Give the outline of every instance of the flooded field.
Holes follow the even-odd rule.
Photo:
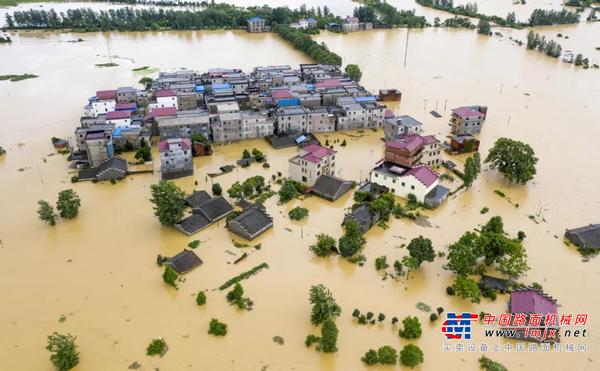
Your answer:
[[[408,57],[404,68],[405,29],[343,35],[324,33],[315,37],[343,57],[346,63],[359,63],[367,89],[397,87],[403,91],[402,103],[391,108],[397,113],[413,115],[424,123],[427,132],[443,138],[449,133],[448,114],[452,106],[483,103],[491,108],[481,138],[482,155],[502,135],[530,143],[540,158],[536,180],[526,187],[508,185],[492,171],[484,171],[469,191],[461,193],[427,215],[427,224],[393,219],[388,230],[375,227],[366,236],[364,268],[337,258],[316,258],[307,250],[319,232],[340,236],[344,209],[352,205],[351,194],[332,204],[317,197],[278,206],[274,197],[265,203],[274,219],[274,228],[251,244],[262,243],[261,250],[235,248],[223,221],[189,238],[177,231],[161,226],[152,214],[148,187],[159,180],[159,174],[137,175],[115,185],[84,183],[71,185],[65,157],[53,154],[50,137],[70,135],[78,123],[85,100],[96,90],[135,84],[141,78],[130,69],[145,65],[162,69],[185,67],[201,70],[219,66],[249,69],[254,65],[306,63],[308,59],[272,34],[249,35],[243,32],[180,32],[83,34],[24,32],[14,36],[12,45],[0,45],[0,74],[33,73],[41,77],[16,83],[0,82],[1,107],[0,144],[9,151],[0,161],[0,289],[5,299],[0,309],[4,332],[0,340],[2,370],[51,370],[44,338],[53,331],[76,334],[82,356],[77,370],[121,370],[136,361],[146,370],[263,370],[365,370],[360,358],[368,349],[387,344],[399,348],[407,343],[387,319],[384,325],[360,326],[350,317],[353,308],[400,317],[418,315],[425,330],[416,342],[426,353],[421,370],[476,370],[480,353],[442,353],[441,322],[430,325],[427,315],[414,307],[419,301],[448,310],[498,313],[505,310],[508,296],[474,305],[444,294],[452,276],[442,268],[446,259],[436,259],[406,279],[383,281],[372,265],[376,257],[385,254],[391,262],[407,254],[399,246],[420,234],[431,239],[438,251],[493,215],[501,215],[511,236],[524,230],[531,271],[522,279],[526,283],[538,282],[561,303],[559,313],[590,313],[588,353],[491,353],[510,370],[597,370],[600,354],[600,337],[595,333],[600,301],[595,295],[600,269],[598,258],[584,264],[578,252],[562,243],[563,229],[598,221],[600,213],[598,149],[600,106],[600,72],[583,71],[511,44],[507,39],[482,37],[471,31],[410,30]],[[240,158],[244,148],[257,147],[266,153],[271,169],[254,165],[214,179],[226,189],[235,181],[254,175],[286,174],[294,149],[274,151],[262,139],[217,147],[212,157],[195,159],[195,176],[175,181],[186,191],[211,188],[206,174]],[[325,355],[303,346],[305,336],[318,331],[309,324],[308,289],[318,282],[330,288],[344,312],[336,322],[340,330],[337,354]],[[363,179],[382,154],[381,132],[367,131],[352,138],[345,133],[330,134],[327,139],[347,138],[348,147],[337,146],[339,177],[355,180]],[[195,238],[203,241],[196,251],[205,264],[187,275],[178,292],[164,285],[155,255],[174,255]],[[83,203],[78,218],[49,227],[36,220],[37,199],[55,202],[57,191],[73,187],[80,195]],[[253,312],[242,312],[227,304],[224,293],[215,290],[221,283],[265,261],[270,268],[243,282],[246,293],[255,303]],[[145,348],[153,337],[165,337],[170,349],[163,359],[145,356]],[[206,334],[211,317],[229,324],[229,334],[223,339]],[[307,222],[290,222],[286,212],[299,204],[311,210]],[[107,61],[106,40],[119,67],[102,69],[93,65]],[[207,289],[208,305],[199,308],[193,299],[198,290]],[[247,250],[250,256],[235,266],[232,262]],[[275,335],[285,338],[283,347],[271,341]],[[497,189],[503,191],[513,204],[493,193]],[[438,110],[444,117],[437,120],[428,112]],[[527,215],[545,220],[536,225]],[[479,214],[482,207],[489,207],[489,214]],[[85,42],[67,43],[81,37]]]

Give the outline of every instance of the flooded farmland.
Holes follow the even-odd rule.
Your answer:
[[[0,289],[4,299],[0,311],[4,332],[0,340],[2,370],[52,370],[45,347],[46,336],[54,331],[76,334],[82,360],[75,370],[121,370],[138,361],[144,370],[261,370],[366,370],[360,358],[368,349],[387,344],[399,348],[407,343],[389,323],[360,327],[351,316],[353,308],[400,317],[418,315],[425,330],[416,342],[426,354],[421,370],[476,370],[480,352],[442,353],[441,323],[429,324],[428,316],[414,307],[419,301],[448,310],[497,313],[506,310],[507,295],[476,305],[444,294],[452,275],[443,269],[446,260],[440,257],[400,281],[383,280],[372,264],[377,256],[386,255],[391,262],[407,254],[400,246],[420,234],[432,240],[436,251],[443,251],[463,233],[500,214],[510,235],[524,230],[531,269],[522,282],[538,282],[560,303],[559,313],[590,313],[588,352],[532,353],[499,352],[488,355],[512,370],[598,370],[600,339],[594,327],[600,314],[600,300],[596,295],[600,270],[598,258],[584,263],[578,252],[562,243],[564,229],[596,222],[600,219],[599,167],[600,71],[578,69],[511,43],[507,38],[483,37],[472,31],[432,29],[410,31],[405,67],[406,29],[340,35],[325,32],[314,37],[351,63],[357,63],[364,73],[361,83],[371,90],[396,87],[403,91],[402,103],[390,107],[398,114],[410,114],[424,123],[425,132],[442,138],[449,134],[449,109],[462,104],[483,104],[490,107],[479,149],[484,156],[497,138],[505,136],[531,144],[540,159],[536,179],[527,186],[509,185],[494,172],[485,170],[469,191],[459,193],[436,210],[426,212],[427,224],[392,219],[387,230],[375,227],[366,234],[365,267],[356,266],[336,257],[318,258],[307,250],[319,232],[339,236],[344,210],[352,205],[351,193],[332,204],[316,197],[279,206],[275,196],[264,204],[274,219],[274,228],[260,237],[261,250],[236,248],[222,221],[190,238],[159,224],[152,214],[149,186],[159,180],[159,173],[132,176],[117,184],[71,183],[66,157],[54,154],[49,138],[70,135],[78,124],[86,99],[97,90],[136,84],[141,76],[130,69],[143,65],[158,69],[236,67],[248,70],[257,65],[308,63],[309,59],[273,34],[248,34],[242,31],[211,31],[79,34],[23,31],[12,35],[13,45],[0,45],[0,74],[35,73],[40,78],[16,82],[0,81],[0,143],[8,152],[0,161]],[[185,190],[210,189],[211,180],[205,175],[240,158],[244,148],[260,148],[268,158],[270,170],[254,165],[214,179],[226,189],[235,181],[259,174],[268,179],[278,171],[286,174],[294,149],[274,150],[263,140],[216,146],[214,156],[194,159],[195,176],[174,181]],[[308,289],[318,282],[330,288],[343,311],[337,323],[340,330],[337,354],[322,354],[304,346],[305,335],[318,332],[309,322]],[[339,177],[359,181],[383,154],[382,132],[319,134],[320,139],[348,139],[348,147],[336,146]],[[205,264],[186,275],[177,292],[163,284],[155,255],[173,256],[194,239],[202,240],[196,251]],[[73,187],[83,199],[79,217],[48,228],[36,218],[37,199],[54,201],[58,191]],[[243,282],[246,295],[256,303],[252,312],[232,308],[216,288],[228,279],[265,261],[271,267]],[[151,338],[164,336],[170,349],[163,358],[149,358],[144,351]],[[573,48],[599,46],[598,32],[582,32],[570,39]],[[211,317],[229,324],[229,334],[223,339],[206,334]],[[286,213],[297,204],[310,209],[306,222],[291,222]],[[98,68],[94,64],[107,62],[107,40],[117,68]],[[195,305],[195,293],[206,288],[208,301],[202,308]],[[560,26],[547,31],[569,33],[572,26]],[[232,262],[246,250],[250,256],[237,265]],[[272,336],[284,337],[284,346],[273,343]],[[445,156],[460,165],[465,158]],[[430,111],[437,110],[443,117],[434,119]],[[494,190],[504,191],[508,199],[499,197]],[[484,206],[491,210],[487,215],[479,214]],[[526,31],[515,31],[523,40]],[[81,37],[85,42],[67,43]],[[539,225],[527,216],[536,215]]]

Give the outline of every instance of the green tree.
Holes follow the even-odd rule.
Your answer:
[[[363,246],[365,244],[365,240],[363,236],[360,227],[357,222],[353,219],[348,219],[344,225],[345,233],[339,240],[338,245],[340,254],[345,257],[349,257],[353,255],[359,251]]]
[[[387,260],[387,258],[384,254],[383,256],[377,257],[375,260],[375,266],[376,270],[380,270],[385,269],[389,267],[389,265],[386,260]]]
[[[412,239],[407,248],[409,251],[411,257],[415,258],[419,267],[424,261],[431,262],[435,259],[435,252],[433,248],[431,240],[420,236],[419,237]]]
[[[399,336],[406,339],[415,339],[420,337],[422,332],[421,325],[417,317],[413,316],[407,316],[403,321],[403,329],[399,329]]]
[[[413,368],[420,364],[424,362],[424,355],[422,350],[418,346],[411,344],[407,344],[400,352],[400,360],[401,364],[407,367]]]
[[[420,266],[419,262],[415,257],[408,255],[410,256],[404,256],[401,261],[401,266],[399,267],[395,267],[395,269],[400,268],[403,266],[407,268],[407,279],[408,277],[411,269],[414,270],[418,269]]]
[[[291,200],[297,196],[298,192],[293,182],[289,180],[285,180],[282,185],[278,193],[279,197],[279,202],[283,204]]]
[[[197,134],[193,134],[191,137],[192,142],[198,142],[203,143],[207,141],[208,140],[206,136],[202,133],[195,133]]]
[[[536,172],[536,165],[538,161],[533,150],[529,145],[522,142],[506,138],[499,138],[496,142],[488,154],[485,162],[490,164],[491,169],[498,169],[511,182],[515,182],[519,184],[525,184],[535,176]]]
[[[61,191],[58,195],[58,199],[57,202],[56,207],[61,217],[69,219],[73,219],[78,215],[78,211],[81,205],[81,202],[79,197],[75,191],[71,189]]]
[[[166,350],[167,345],[165,340],[162,338],[156,338],[151,341],[152,342],[148,345],[146,354],[151,356],[154,355],[163,354]]]
[[[309,209],[298,206],[289,211],[288,216],[289,214],[290,219],[298,221],[306,218],[309,214]]]
[[[366,352],[364,356],[361,359],[365,364],[369,365],[373,365],[379,362],[378,355],[377,351],[370,349],[370,350]]]
[[[471,187],[471,186],[478,176],[481,170],[481,161],[479,153],[475,153],[475,154],[467,159],[465,164],[464,171],[463,181],[466,187]]]
[[[318,234],[316,243],[310,246],[310,250],[316,255],[322,257],[329,256],[335,249],[336,244],[336,240],[332,237],[328,235],[324,234]]]
[[[151,185],[151,197],[150,201],[154,204],[154,214],[159,220],[161,224],[171,226],[181,220],[184,214],[185,204],[185,194],[178,186],[171,182],[161,180],[159,183]]]
[[[381,347],[378,350],[378,362],[384,365],[395,365],[397,362],[398,355],[396,349],[390,346],[386,345]]]
[[[481,292],[476,282],[468,277],[461,276],[457,276],[454,282],[451,287],[456,295],[464,299],[469,299],[473,303],[480,303]]]
[[[359,82],[362,76],[362,73],[358,65],[354,64],[348,64],[345,68],[345,72],[353,81],[358,82]]]
[[[338,329],[332,317],[328,317],[323,323],[321,330],[321,338],[319,344],[319,349],[324,352],[328,353],[332,353],[337,351],[337,347]]]
[[[447,257],[448,261],[446,268],[454,272],[459,275],[465,276],[480,273],[482,268],[478,265],[478,260],[483,254],[482,250],[478,244],[478,237],[476,233],[472,232],[466,232],[458,241],[450,245]]]
[[[250,151],[249,151],[246,149],[243,150],[242,158],[244,159],[252,157]]]
[[[224,323],[220,322],[218,319],[212,318],[209,324],[209,327],[208,334],[211,334],[215,336],[224,336],[227,334],[228,330],[228,326]]]
[[[219,183],[214,183],[212,186],[212,192],[213,196],[221,196],[222,194],[222,188]]]
[[[38,203],[39,206],[37,212],[40,220],[53,226],[57,223],[56,222],[57,215],[53,208],[48,202],[43,200],[39,200]]]
[[[136,152],[134,158],[141,161],[146,162],[151,160],[152,159],[150,146],[145,145],[147,146],[141,146]]]
[[[309,300],[312,305],[311,316],[311,323],[314,325],[318,325],[324,323],[328,318],[340,316],[341,312],[341,307],[337,304],[330,291],[326,287],[321,284],[311,287],[309,294]]]
[[[77,346],[75,343],[76,338],[69,334],[64,335],[54,332],[53,334],[48,336],[46,349],[51,353],[50,360],[55,368],[60,371],[66,371],[75,367],[79,362],[79,353],[77,350]]]
[[[262,162],[266,159],[263,153],[259,150],[253,147],[252,154],[255,158],[257,162]]]
[[[244,189],[242,185],[239,181],[235,181],[232,185],[227,191],[228,194],[230,198],[234,198],[237,199],[242,198],[242,197],[244,193]]]
[[[196,301],[199,306],[206,304],[207,298],[206,299],[206,295],[203,291],[199,291],[196,297]]]
[[[176,280],[177,280],[179,276],[177,272],[170,266],[166,264],[163,274],[163,281],[167,284],[177,289],[177,285]]]
[[[491,27],[490,23],[486,20],[482,19],[480,19],[477,28],[478,26],[478,33],[481,34],[486,35],[490,35],[491,33]]]

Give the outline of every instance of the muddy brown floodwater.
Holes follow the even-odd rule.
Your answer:
[[[49,137],[70,135],[78,123],[85,100],[96,90],[136,84],[140,77],[130,69],[146,65],[164,70],[185,67],[201,70],[219,66],[249,69],[256,65],[305,63],[308,59],[272,34],[250,35],[243,32],[187,32],[68,34],[25,32],[14,36],[12,45],[0,45],[0,74],[33,73],[41,77],[16,83],[0,82],[0,144],[9,151],[0,161],[0,278],[2,333],[0,340],[2,370],[51,370],[44,338],[53,331],[75,334],[82,354],[78,370],[124,370],[136,360],[147,370],[262,370],[365,370],[360,358],[368,349],[387,344],[399,348],[407,343],[388,322],[394,316],[418,315],[425,329],[416,342],[426,353],[422,370],[476,370],[479,352],[442,353],[441,321],[433,325],[414,305],[420,302],[454,311],[503,312],[508,296],[474,305],[444,294],[452,276],[443,269],[445,258],[425,265],[409,279],[383,281],[373,267],[375,257],[386,254],[391,262],[407,254],[399,246],[422,234],[432,240],[437,251],[443,251],[464,232],[500,214],[511,236],[524,230],[531,269],[522,282],[538,282],[561,303],[560,313],[590,313],[587,353],[495,353],[488,355],[513,370],[598,370],[600,339],[595,330],[600,314],[598,291],[599,260],[583,263],[579,253],[561,242],[565,227],[579,226],[600,219],[599,174],[597,138],[600,134],[600,72],[579,70],[500,39],[478,36],[474,31],[411,30],[407,65],[403,67],[405,30],[379,31],[341,35],[324,33],[316,37],[349,62],[360,64],[367,88],[397,87],[403,91],[403,103],[391,107],[395,112],[412,115],[424,122],[426,131],[443,138],[449,133],[448,118],[450,107],[466,104],[488,104],[490,113],[481,136],[481,151],[484,155],[497,138],[505,136],[531,143],[540,159],[536,179],[527,186],[511,186],[494,172],[485,170],[470,190],[457,194],[436,211],[426,212],[430,227],[393,219],[388,230],[376,227],[366,234],[366,265],[362,268],[337,258],[316,258],[307,249],[319,232],[340,236],[344,209],[352,205],[351,194],[332,204],[315,197],[278,207],[275,197],[265,202],[276,226],[254,242],[263,245],[237,266],[231,263],[246,250],[235,248],[223,221],[190,238],[170,228],[162,227],[152,214],[148,187],[159,179],[159,174],[137,175],[117,184],[70,183],[66,159],[53,153]],[[287,174],[287,161],[296,150],[272,150],[263,140],[216,146],[214,156],[195,159],[195,176],[175,181],[186,191],[211,188],[206,174],[238,159],[244,148],[258,147],[267,154],[270,170],[254,165],[214,179],[226,189],[237,180],[258,174],[270,178],[277,170]],[[325,355],[303,346],[305,335],[318,332],[309,323],[308,289],[318,282],[330,288],[344,312],[337,321],[339,332],[338,353]],[[381,132],[366,131],[359,139],[340,133],[318,136],[322,139],[348,138],[348,147],[337,146],[339,176],[358,181],[382,155]],[[164,285],[155,255],[174,255],[194,239],[202,240],[196,251],[205,264],[185,276],[178,292]],[[78,218],[49,227],[38,221],[35,212],[39,198],[53,202],[58,191],[74,187],[83,203]],[[255,303],[254,311],[242,312],[226,304],[225,294],[215,290],[221,283],[265,261],[270,268],[243,282],[246,293]],[[359,326],[351,318],[353,308],[387,314],[386,325]],[[153,337],[164,336],[170,348],[164,359],[145,356],[145,348]],[[227,337],[217,338],[207,335],[208,323],[214,316],[230,325]],[[307,222],[290,222],[286,212],[298,204],[311,210]],[[107,38],[119,67],[99,69],[93,64],[105,62]],[[194,299],[198,290],[207,290],[208,304],[198,308]],[[283,347],[271,341],[275,335],[285,338]],[[493,193],[497,189],[505,192],[511,203]],[[435,109],[444,116],[437,120],[427,112]],[[477,328],[475,342],[485,341]],[[527,217],[539,214],[539,225]],[[66,43],[81,36],[83,43]],[[489,207],[489,214],[479,214],[482,207]],[[451,157],[460,165],[465,158]]]

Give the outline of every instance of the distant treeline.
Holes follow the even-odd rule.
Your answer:
[[[453,18],[448,18],[441,22],[439,17],[435,17],[434,22],[434,27],[458,28],[467,28],[471,29],[475,27],[469,18],[465,17],[454,16]]]
[[[319,63],[341,66],[342,62],[342,58],[335,53],[330,51],[324,43],[319,44],[308,35],[302,31],[293,29],[285,25],[275,26],[274,31],[280,35],[284,39],[290,42],[296,49],[300,50]]]
[[[497,16],[490,16],[478,13],[478,8],[476,3],[468,3],[464,5],[454,6],[453,0],[414,0],[419,4],[423,6],[449,12],[456,15],[476,18],[497,24],[503,26],[515,28],[519,28],[532,26],[579,23],[580,15],[563,9],[559,11],[553,10],[535,9],[526,23],[517,21],[515,13],[510,11],[505,18]]]
[[[532,50],[536,49],[539,51],[543,52],[547,55],[556,58],[560,57],[562,50],[562,46],[553,40],[547,41],[546,40],[545,36],[541,36],[537,33],[530,31],[527,36],[527,49]]]
[[[152,5],[164,7],[208,7],[210,4],[206,1],[185,1],[177,0],[179,1],[157,0],[90,0],[93,2],[105,2],[117,4],[136,5]]]
[[[238,28],[247,26],[247,19],[257,16],[264,18],[267,24],[274,26],[278,24],[288,24],[302,18],[312,17],[317,19],[319,27],[325,27],[330,22],[342,21],[339,17],[333,16],[327,7],[308,10],[304,5],[294,11],[286,7],[271,8],[267,6],[242,8],[227,4],[215,4],[211,3],[198,10],[173,10],[157,8],[141,9],[127,7],[120,9],[115,9],[96,11],[86,8],[71,9],[58,13],[54,10],[32,9],[25,11],[15,11],[12,15],[6,14],[6,27],[10,29],[74,29],[88,31],[108,31],[112,30],[127,31],[138,31],[164,29],[191,30],[196,29]]]
[[[355,16],[362,22],[371,22],[375,24],[381,24],[397,26],[406,26],[412,28],[422,28],[427,26],[427,22],[425,17],[415,15],[414,10],[399,10],[385,2],[378,0],[357,0],[363,5],[354,11]]]

